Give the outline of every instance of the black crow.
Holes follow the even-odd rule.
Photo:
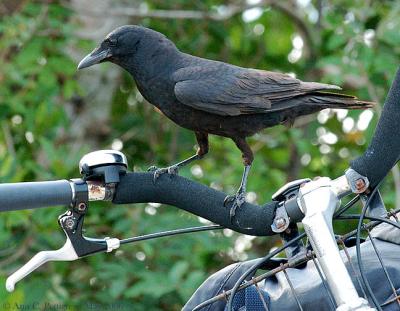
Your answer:
[[[101,62],[110,61],[120,66],[129,72],[135,81],[138,89],[146,100],[161,110],[164,114],[178,125],[194,131],[199,147],[195,155],[172,166],[155,170],[155,180],[162,173],[176,174],[179,168],[195,160],[203,157],[208,151],[208,133],[231,138],[242,152],[244,171],[239,189],[235,195],[226,197],[225,203],[232,202],[230,218],[234,217],[236,209],[242,205],[245,200],[247,178],[253,159],[253,154],[245,138],[265,128],[285,123],[291,124],[296,117],[313,113],[328,108],[361,109],[371,107],[372,103],[359,100],[352,96],[326,92],[326,90],[341,90],[338,86],[312,82],[303,82],[285,74],[241,67],[222,62],[197,57],[179,51],[173,42],[160,33],[144,27],[133,25],[126,25],[114,30],[88,55],[78,64],[78,70]]]

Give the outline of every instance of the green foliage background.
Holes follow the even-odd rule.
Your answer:
[[[77,164],[81,156],[92,150],[122,146],[132,168],[144,170],[151,165],[165,166],[193,154],[195,141],[192,133],[173,124],[142,99],[127,73],[119,71],[117,87],[113,90],[107,119],[100,122],[91,115],[88,107],[91,95],[79,80],[81,73],[76,71],[77,59],[70,50],[79,50],[82,56],[98,43],[77,36],[81,26],[74,18],[77,14],[68,1],[2,1],[0,7],[0,182],[13,182],[71,178],[78,176]],[[269,1],[249,10],[243,8],[256,2],[188,1],[166,1],[156,0],[138,3],[148,12],[155,10],[195,10],[219,14],[231,4],[239,7],[238,12],[225,19],[199,19],[131,17],[130,22],[150,27],[167,35],[185,52],[242,66],[293,73],[299,78],[341,85],[346,92],[367,100],[382,102],[399,63],[400,48],[400,1]],[[229,232],[202,233],[129,245],[112,254],[101,254],[70,263],[49,263],[18,284],[15,293],[7,294],[3,285],[7,276],[40,250],[56,249],[63,245],[64,237],[56,222],[57,216],[65,210],[60,207],[7,213],[0,215],[0,303],[8,303],[12,306],[36,304],[42,306],[46,303],[65,305],[71,310],[110,308],[110,303],[118,303],[121,310],[178,310],[208,275],[235,261],[259,256],[280,243],[276,238],[252,238]],[[352,160],[363,151],[372,134],[379,112],[379,106],[366,130],[357,128],[360,112],[351,110],[346,117],[331,111],[301,120],[290,130],[280,127],[266,130],[250,139],[256,157],[247,188],[256,194],[256,202],[262,203],[270,199],[272,193],[290,179],[319,176],[340,176]],[[86,222],[87,235],[99,237],[108,236],[125,237],[198,224],[200,220],[169,206],[145,205],[115,206],[101,203],[93,204]],[[181,170],[181,175],[232,193],[238,185],[242,170],[240,154],[231,141],[212,136],[210,155],[193,166]],[[389,176],[383,190],[386,204],[391,208],[396,204],[395,178]],[[91,129],[81,128],[78,137],[71,128],[78,115],[94,123]],[[137,5],[138,1],[116,2],[116,6]],[[337,140],[326,140],[326,133],[336,134]],[[115,65],[101,64],[103,73]],[[337,226],[338,232],[351,229]],[[296,56],[296,49],[301,51],[301,57]]]

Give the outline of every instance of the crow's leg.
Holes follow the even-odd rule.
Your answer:
[[[244,138],[233,138],[234,141],[238,148],[242,151],[242,155],[244,166],[244,171],[242,177],[241,183],[235,195],[227,196],[224,201],[225,207],[228,203],[232,203],[230,211],[230,217],[232,221],[236,213],[237,208],[239,208],[245,201],[246,191],[246,187],[249,173],[254,157],[251,149]]]
[[[154,175],[153,179],[154,183],[162,174],[167,173],[171,175],[177,175],[180,168],[189,164],[196,160],[200,159],[204,157],[204,155],[208,153],[209,146],[208,141],[208,134],[203,132],[195,132],[197,142],[199,147],[195,155],[192,156],[187,159],[165,168],[158,168],[154,166],[150,167],[147,171],[154,171]]]

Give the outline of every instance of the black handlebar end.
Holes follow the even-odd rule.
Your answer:
[[[0,212],[26,209],[30,209],[61,205],[70,205],[73,197],[73,195],[70,183],[66,180],[60,180],[56,181],[34,182],[9,183],[3,184],[0,185]]]
[[[368,178],[371,188],[373,188],[384,178],[399,159],[400,153],[400,69],[398,69],[395,78],[385,101],[381,116],[376,127],[374,135],[369,146],[364,154],[351,162],[350,167],[360,174]]]

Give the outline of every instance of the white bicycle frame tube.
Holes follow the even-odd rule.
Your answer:
[[[359,297],[340,254],[334,235],[332,225],[333,214],[339,205],[340,197],[348,193],[350,189],[344,176],[332,181],[328,178],[324,177],[306,184],[300,188],[298,199],[298,204],[305,216],[302,221],[307,235],[319,262],[338,307],[337,310],[344,311],[353,311],[376,310],[368,306],[368,302],[363,298]]]

